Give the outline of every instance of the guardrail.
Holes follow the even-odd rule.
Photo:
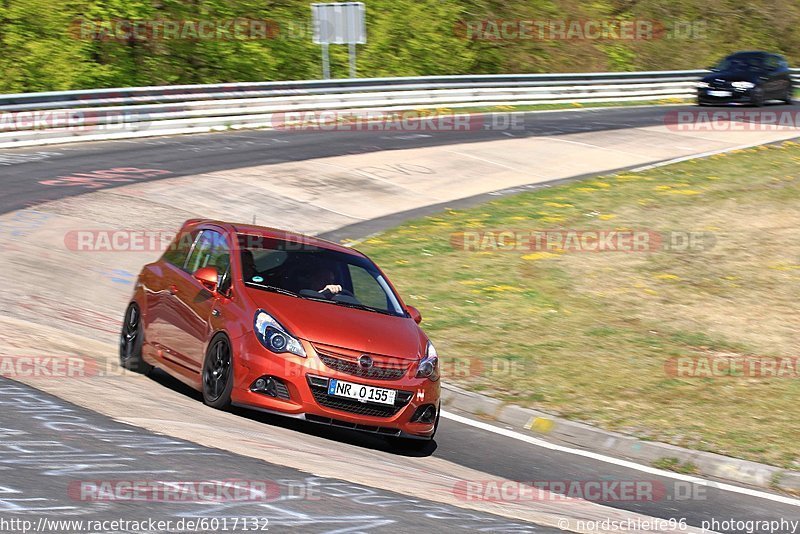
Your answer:
[[[41,145],[72,142],[206,132],[225,129],[271,127],[277,114],[307,111],[367,110],[390,113],[394,111],[423,108],[465,108],[567,103],[617,102],[691,98],[694,94],[697,79],[708,72],[703,70],[672,71],[508,75],[451,76],[293,81],[125,88],[0,95],[0,148]],[[794,69],[792,78],[800,86],[800,69]]]

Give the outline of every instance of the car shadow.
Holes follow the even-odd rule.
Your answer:
[[[294,431],[328,440],[402,456],[411,457],[425,457],[433,455],[438,446],[435,440],[424,442],[418,442],[414,440],[396,440],[386,437],[307,421],[233,406],[228,412],[237,416],[264,424]],[[202,394],[158,368],[154,368],[147,377],[162,386],[188,397],[203,404]]]

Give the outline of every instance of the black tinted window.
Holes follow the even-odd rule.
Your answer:
[[[763,55],[751,54],[738,54],[727,57],[719,64],[717,68],[722,71],[740,71],[763,70],[765,60]]]
[[[302,296],[319,298],[328,286],[340,286],[343,292],[335,297],[341,302],[366,306],[372,309],[395,315],[403,315],[398,298],[376,266],[368,259],[344,252],[318,247],[314,245],[257,236],[239,235],[243,281],[254,286],[267,285]]]

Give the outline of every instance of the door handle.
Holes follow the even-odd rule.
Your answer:
[[[169,286],[169,291],[172,295],[176,295],[178,292],[178,288],[175,284]]]

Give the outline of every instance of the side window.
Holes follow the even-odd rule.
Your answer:
[[[212,230],[203,230],[193,249],[186,265],[186,271],[190,273],[196,272],[199,268],[213,266],[217,268],[221,276],[227,272],[230,262],[230,248],[224,235]]]
[[[778,57],[773,55],[770,55],[766,57],[766,66],[769,71],[773,71],[778,69],[779,67],[779,62]]]
[[[365,305],[381,309],[387,309],[387,299],[386,294],[376,279],[371,274],[361,267],[354,265],[348,265],[355,298],[360,302]]]
[[[193,232],[180,232],[176,237],[162,256],[162,260],[167,262],[183,270],[187,258],[191,250],[192,245],[199,232],[195,231]]]

